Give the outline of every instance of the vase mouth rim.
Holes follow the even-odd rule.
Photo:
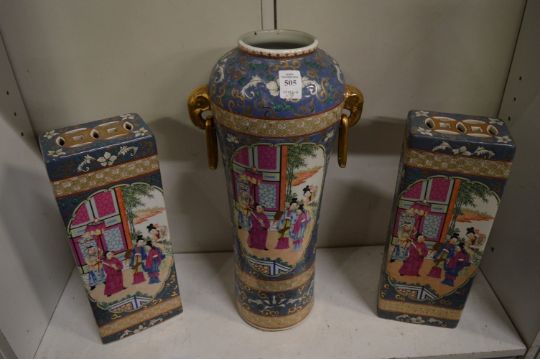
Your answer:
[[[308,33],[296,30],[280,29],[273,30],[259,30],[248,32],[239,37],[238,44],[239,49],[253,55],[265,56],[278,58],[283,57],[293,57],[308,54],[316,50],[318,46],[318,40],[312,35]]]

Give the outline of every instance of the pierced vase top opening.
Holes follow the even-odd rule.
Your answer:
[[[334,110],[339,113],[339,106],[343,103],[345,87],[343,75],[337,62],[319,47],[316,37],[304,32],[292,30],[258,30],[246,33],[239,38],[238,46],[225,54],[215,65],[210,77],[209,86],[209,95],[214,113],[219,117],[219,111],[241,115],[251,118],[275,120],[285,120],[312,116]]]
[[[303,55],[310,53],[316,50],[318,45],[318,40],[313,36],[304,32],[293,30],[286,30],[279,29],[275,30],[263,30],[248,32],[241,36],[238,41],[238,45],[241,50],[252,54],[279,58],[284,57],[291,57]]]

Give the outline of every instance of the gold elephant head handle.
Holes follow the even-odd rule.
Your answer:
[[[364,99],[362,92],[357,88],[350,85],[346,85],[345,93],[345,97],[343,109],[346,113],[341,114],[338,144],[338,165],[343,168],[346,167],[347,162],[349,135],[349,128],[356,125],[360,118],[363,109]]]
[[[192,91],[188,99],[188,110],[192,123],[199,128],[205,130],[207,147],[208,165],[210,169],[216,169],[218,161],[218,151],[217,140],[213,115],[211,111],[211,104],[208,92],[208,86],[204,85],[199,87]]]
[[[190,117],[194,125],[201,129],[205,130],[207,147],[208,164],[211,169],[216,169],[218,160],[218,149],[214,118],[211,109],[211,104],[208,92],[208,87],[204,85],[193,90],[188,99],[188,109]],[[340,167],[346,167],[348,150],[349,132],[349,128],[357,124],[359,120],[363,108],[364,98],[362,92],[354,86],[346,85],[343,110],[346,112],[341,115],[340,124],[338,146],[338,162]]]

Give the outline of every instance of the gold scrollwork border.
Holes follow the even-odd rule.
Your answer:
[[[175,297],[135,312],[132,314],[102,326],[98,329],[100,334],[103,338],[121,331],[143,322],[157,317],[162,314],[172,310],[177,309],[182,307],[180,296],[175,296]]]
[[[217,122],[222,125],[234,131],[250,135],[265,137],[292,137],[312,134],[324,130],[339,121],[342,113],[343,103],[342,103],[328,111],[311,116],[294,119],[283,119],[279,120],[269,119],[254,118],[232,113],[223,109],[213,102],[211,107]]]
[[[379,298],[378,301],[378,307],[380,310],[403,314],[401,313],[412,314],[418,316],[433,317],[450,320],[459,320],[462,312],[462,309],[452,309],[440,307],[432,305],[418,304],[407,302],[390,300]]]
[[[278,292],[285,291],[300,287],[313,279],[314,271],[315,269],[313,264],[312,266],[300,274],[290,279],[270,281],[258,279],[251,275],[242,271],[237,265],[235,268],[236,278],[247,286],[258,290],[272,292]]]
[[[155,155],[149,157],[109,167],[88,173],[65,179],[53,182],[52,184],[54,193],[56,197],[61,197],[81,192],[108,185],[108,184],[131,178],[155,171],[159,169],[159,164],[157,156]]]
[[[406,165],[411,167],[437,170],[488,177],[501,178],[507,178],[510,173],[511,162],[500,161],[444,154],[412,149],[408,149],[405,154],[404,161]]]
[[[274,331],[285,330],[296,325],[306,318],[313,306],[313,300],[303,308],[289,315],[272,317],[255,314],[246,309],[237,301],[236,306],[240,316],[250,325],[261,330]]]

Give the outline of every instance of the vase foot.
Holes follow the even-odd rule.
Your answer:
[[[310,314],[314,304],[312,300],[309,304],[300,310],[292,314],[284,316],[264,316],[255,314],[243,307],[240,303],[236,302],[236,307],[241,318],[249,325],[259,330],[266,331],[281,331],[290,329],[298,325]]]

